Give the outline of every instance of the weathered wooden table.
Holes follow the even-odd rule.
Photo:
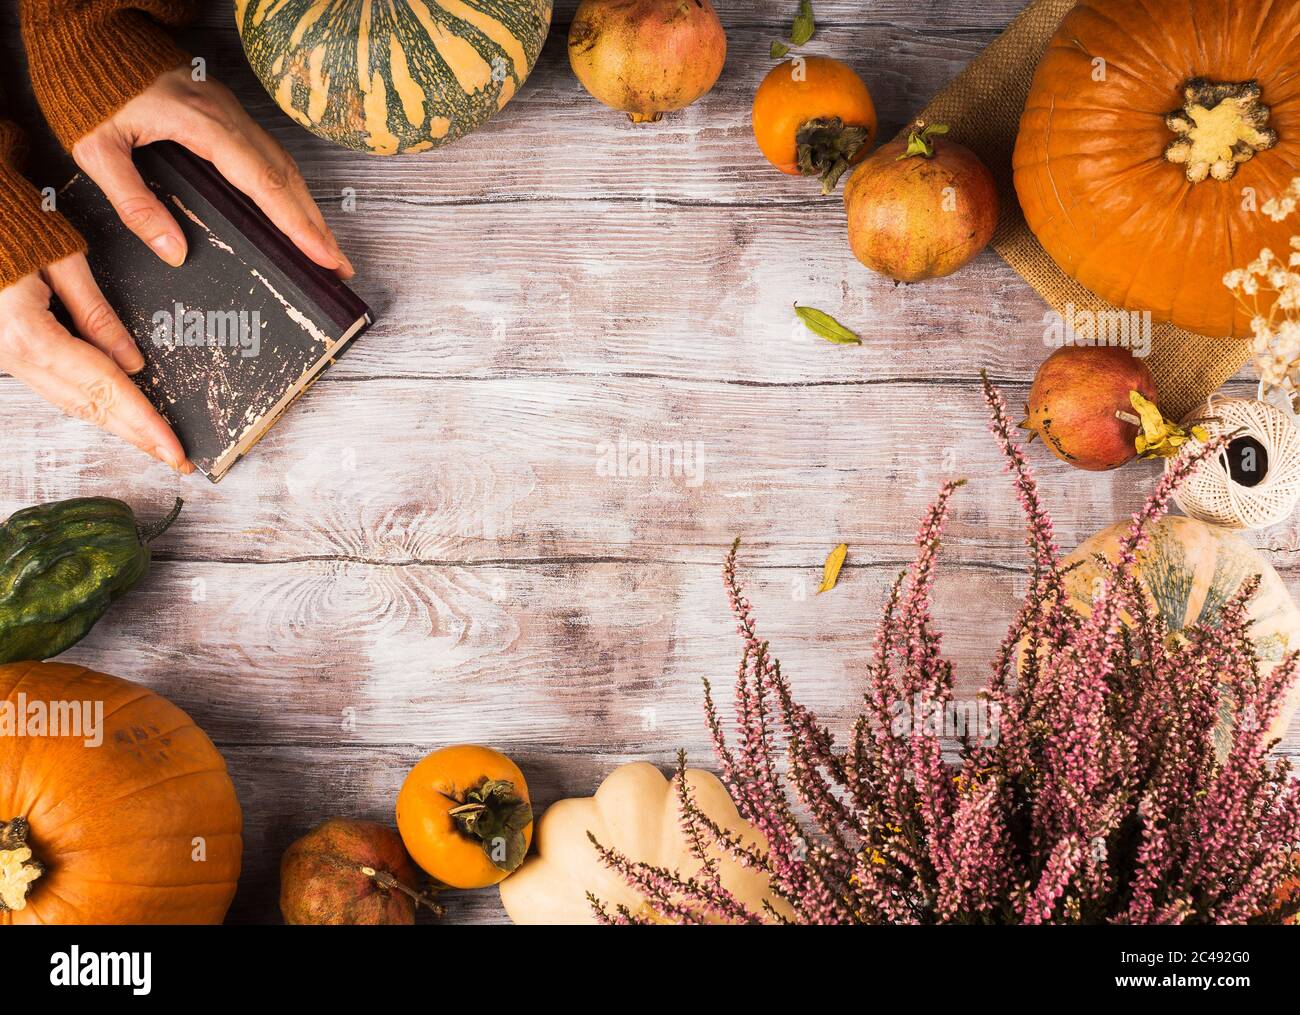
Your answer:
[[[835,723],[852,714],[882,594],[910,553],[914,526],[944,478],[965,475],[941,570],[937,611],[964,690],[975,691],[1024,587],[1021,516],[986,423],[977,374],[986,367],[1017,406],[1045,349],[1042,301],[991,252],[951,279],[899,289],[860,266],[847,250],[842,201],[775,172],[761,159],[749,131],[749,102],[795,9],[794,0],[719,0],[731,47],[721,81],[702,102],[653,126],[636,126],[588,98],[569,71],[564,41],[575,0],[564,0],[538,67],[520,95],[484,129],[441,153],[381,160],[334,148],[303,132],[273,106],[246,66],[227,4],[218,1],[186,40],[295,156],[359,272],[354,286],[378,310],[379,322],[220,485],[176,477],[119,442],[58,414],[10,378],[0,378],[5,444],[0,511],[75,495],[118,495],[149,517],[184,495],[183,518],[157,545],[154,571],[66,658],[149,684],[191,713],[227,757],[245,811],[245,867],[232,921],[276,921],[280,852],[318,821],[335,814],[391,821],[394,796],[408,768],[427,751],[456,741],[490,743],[519,760],[539,802],[591,792],[614,764],[638,758],[668,765],[679,746],[699,765],[712,763],[701,714],[701,676],[729,686],[739,653],[718,572],[726,546],[741,534],[743,570],[760,619],[803,698]],[[870,84],[888,137],[1012,19],[1021,0],[814,0],[819,29],[809,51],[846,58]],[[1102,476],[1073,471],[1036,452],[1041,482],[1066,548],[1133,511],[1159,471],[1147,463]],[[793,322],[794,301],[826,309],[865,334],[862,348],[829,345]],[[1291,522],[1259,536],[1293,589],[1300,587],[1300,530]],[[449,921],[503,921],[496,890],[449,897]],[[852,549],[838,589],[815,597],[823,556],[841,540]],[[4,30],[5,84],[29,98],[13,16]],[[637,469],[640,451],[685,450],[688,469]],[[54,183],[65,166],[38,137],[36,172]],[[356,211],[342,211],[343,188],[355,188]],[[1300,750],[1295,724],[1285,749]]]

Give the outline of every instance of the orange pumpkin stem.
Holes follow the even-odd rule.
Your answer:
[[[29,826],[26,818],[16,817],[7,822],[0,821],[0,911],[19,911],[24,909],[31,884],[45,872],[44,867],[33,855],[27,841]]]
[[[830,194],[861,148],[870,140],[871,132],[867,127],[846,125],[840,117],[826,117],[806,120],[796,132],[797,163],[800,174],[821,177],[823,195]]]
[[[1205,78],[1192,78],[1183,85],[1185,107],[1166,115],[1166,126],[1178,136],[1166,146],[1164,155],[1168,162],[1183,166],[1189,182],[1198,183],[1208,178],[1223,181],[1231,179],[1240,164],[1250,160],[1257,153],[1273,147],[1279,141],[1277,132],[1267,127],[1271,110],[1263,103],[1260,85],[1254,80],[1235,83],[1215,82]]]
[[[371,878],[382,889],[386,891],[398,891],[409,897],[415,904],[417,908],[422,905],[426,907],[437,917],[445,916],[445,908],[435,901],[433,891],[422,893],[406,885],[390,872],[362,865],[359,869],[363,875]]]

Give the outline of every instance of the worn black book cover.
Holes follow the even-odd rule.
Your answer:
[[[58,207],[81,231],[89,245],[89,263],[103,293],[134,336],[147,364],[134,379],[174,429],[195,466],[215,482],[262,437],[281,414],[373,320],[369,307],[329,271],[312,263],[247,197],[226,182],[211,164],[169,141],[138,148],[135,157],[142,176],[181,225],[188,243],[187,261],[179,268],[168,267],[124,227],[96,184],[80,173],[59,192]]]

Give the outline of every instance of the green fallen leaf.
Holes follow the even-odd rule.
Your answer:
[[[798,13],[793,22],[791,33],[791,41],[793,45],[800,46],[806,43],[812,38],[815,28],[814,18],[810,0],[800,0]]]
[[[812,38],[815,30],[815,24],[810,0],[800,0],[798,12],[793,21],[789,41],[776,40],[771,43],[770,50],[770,57],[775,60],[784,58],[790,52],[792,47],[802,46]]]
[[[846,557],[848,546],[842,543],[830,552],[825,561],[823,581],[817,590],[818,594],[831,590],[836,586],[839,574]]]
[[[814,308],[795,304],[795,312],[811,331],[826,340],[836,344],[847,344],[862,345],[861,337],[841,324],[832,316]]]

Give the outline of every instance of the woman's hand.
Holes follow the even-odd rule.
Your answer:
[[[74,144],[72,153],[79,166],[105,193],[126,226],[169,265],[181,266],[187,253],[184,235],[174,218],[142,180],[131,158],[132,148],[167,138],[212,162],[230,183],[246,194],[313,261],[347,279],[354,271],[328,228],[293,160],[272,137],[255,124],[227,89],[214,81],[193,81],[187,66],[166,73],[106,121]],[[0,367],[70,415],[91,422],[123,438],[184,474],[194,471],[173,431],[127,375],[141,369],[144,361],[132,338],[102,295],[82,254],[59,261],[0,290]],[[71,315],[77,335],[70,334],[49,311],[51,292],[58,296]]]
[[[0,370],[9,373],[68,414],[108,430],[185,475],[194,471],[173,431],[127,375],[143,368],[144,360],[131,337],[101,293],[82,254],[75,253],[0,290]],[[80,338],[69,333],[49,311],[51,292],[57,295],[69,313]]]
[[[187,66],[165,73],[110,118],[75,143],[72,153],[77,164],[105,193],[125,225],[169,265],[180,266],[186,257],[186,240],[176,221],[142,180],[131,158],[132,148],[161,140],[173,140],[214,164],[227,181],[251,198],[281,231],[312,261],[349,279],[354,270],[324,220],[291,156],[249,117],[229,90],[213,80],[194,81]]]

